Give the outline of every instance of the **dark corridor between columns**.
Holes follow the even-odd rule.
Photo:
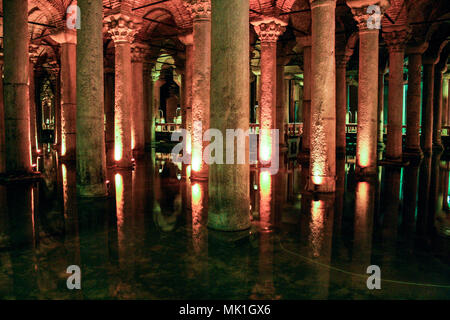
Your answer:
[[[76,172],[70,165],[62,164],[50,148],[43,148],[43,154],[38,163],[44,178],[34,183],[19,183],[0,186],[0,299],[325,299],[447,299],[450,295],[450,222],[448,213],[450,161],[440,154],[424,158],[420,164],[403,167],[378,167],[378,179],[371,182],[357,181],[354,174],[354,159],[338,160],[337,192],[332,195],[311,195],[303,192],[309,170],[295,162],[283,160],[279,173],[273,177],[252,167],[250,173],[252,229],[251,237],[223,240],[223,234],[207,229],[208,184],[189,181],[189,170],[170,161],[170,154],[155,152],[138,161],[133,171],[109,170],[108,175],[109,196],[101,200],[76,199]],[[66,290],[67,270],[68,265],[80,265],[82,273],[82,290]],[[381,290],[367,290],[368,265],[378,265],[381,269]]]

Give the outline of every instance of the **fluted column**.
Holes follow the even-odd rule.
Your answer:
[[[433,149],[441,151],[443,148],[441,136],[442,126],[442,108],[443,86],[443,74],[447,69],[447,58],[445,61],[441,61],[437,64],[435,69],[434,86],[433,111]]]
[[[249,128],[250,115],[249,110],[249,99],[250,95],[249,78],[249,6],[249,0],[212,0],[212,63],[213,67],[211,77],[211,126],[220,130],[225,137],[227,129],[240,129],[246,132]],[[250,176],[248,152],[248,146],[246,142],[245,164],[239,164],[211,164],[209,175],[209,198],[208,227],[223,231],[236,231],[248,229],[250,225],[250,197],[249,190]]]
[[[436,59],[427,57],[423,57],[423,85],[422,90],[423,94],[422,103],[422,115],[421,138],[421,143],[422,151],[428,154],[432,152],[433,130],[433,106],[434,84],[434,78]]]
[[[336,90],[335,41],[335,14],[336,0],[310,0],[311,6],[312,29],[311,40],[312,45],[311,60],[311,117],[310,152],[310,180],[308,186],[309,190],[321,192],[335,192],[336,152]]]
[[[336,150],[338,154],[345,155],[346,151],[346,125],[347,103],[347,92],[346,73],[346,69],[347,63],[351,56],[343,55],[336,56]]]
[[[302,146],[302,153],[309,154],[310,149],[311,115],[311,37],[309,36],[297,38],[297,42],[303,47],[303,87],[303,123]]]
[[[132,44],[132,110],[131,114],[132,134],[132,148],[134,157],[140,157],[144,154],[145,148],[145,128],[144,130],[145,123],[144,100],[144,72],[143,61],[147,50],[147,46],[139,43]]]
[[[61,156],[68,160],[75,160],[76,152],[76,54],[77,36],[75,31],[71,30],[64,30],[52,35],[51,38],[60,44],[61,48],[61,116]]]
[[[78,5],[81,11],[81,21],[83,21],[83,27],[77,31],[77,81],[76,85],[77,105],[76,130],[78,134],[76,139],[77,167],[77,191],[79,195],[91,197],[106,195],[105,172],[106,164],[104,130],[104,110],[103,57],[103,44],[102,23],[103,9],[101,0],[92,0],[90,1],[80,1]]]
[[[402,121],[403,109],[403,94],[404,78],[403,74],[404,54],[405,46],[410,36],[410,32],[406,27],[383,33],[383,37],[387,45],[389,52],[389,83],[388,106],[388,123],[387,132],[386,155],[386,160],[398,162],[402,161],[402,129],[403,125]]]
[[[115,45],[115,138],[114,157],[118,167],[129,168],[132,166],[132,122],[131,105],[133,101],[131,50],[131,45],[137,32],[139,25],[137,20],[124,14],[117,14],[106,17],[104,23]]]
[[[203,142],[203,133],[209,129],[210,111],[210,100],[211,44],[211,0],[188,0],[188,7],[191,13],[193,20],[193,53],[192,100],[192,122],[193,128],[192,133],[192,158],[191,162],[192,168],[191,180],[208,180],[208,166],[203,160],[203,150],[210,142]],[[201,129],[197,126],[201,123]]]
[[[259,102],[260,125],[259,144],[259,157],[260,161],[268,162],[272,157],[272,138],[270,130],[275,127],[276,119],[276,103],[277,81],[277,67],[276,63],[277,49],[277,41],[279,36],[284,32],[286,23],[274,18],[267,18],[267,20],[261,21],[256,21],[252,23],[261,43],[261,54],[260,58],[261,76],[261,98]]]
[[[29,60],[28,51],[29,47],[28,18],[28,0],[17,0],[15,1],[4,1],[3,7],[4,57],[4,70],[3,89],[5,112],[5,134],[6,168],[6,173],[16,174],[31,173],[32,169],[31,164],[30,126],[29,101],[29,88],[28,84],[29,72]]]
[[[408,80],[407,103],[407,119],[406,142],[405,154],[409,157],[420,157],[422,153],[420,146],[420,128],[421,88],[422,56],[428,45],[420,45],[422,46],[408,47],[406,52],[409,58],[408,67]]]

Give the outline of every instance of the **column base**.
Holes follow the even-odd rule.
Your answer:
[[[258,231],[255,227],[250,225],[247,229],[238,231],[223,231],[212,228],[208,225],[208,240],[213,242],[215,244],[236,247],[246,243],[256,236]]]
[[[106,198],[107,196],[107,192],[106,183],[104,184],[97,184],[93,185],[81,186],[77,184],[77,196],[83,198]]]
[[[208,181],[209,177],[207,173],[205,176],[205,174],[194,172],[191,171],[191,178],[190,176],[191,181],[197,181],[202,182]]]
[[[408,161],[404,162],[402,158],[386,158],[383,160],[379,161],[379,165],[384,166],[386,166],[401,167],[406,165],[410,163]]]
[[[310,176],[308,180],[307,186],[307,190],[313,193],[331,193],[335,192],[336,188],[336,178],[334,177],[321,177],[315,178]],[[317,181],[312,181],[316,179],[320,180],[320,184],[317,184]]]
[[[420,147],[407,147],[404,152],[403,155],[404,158],[411,159],[423,158],[423,153]]]

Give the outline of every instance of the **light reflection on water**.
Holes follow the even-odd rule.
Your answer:
[[[137,164],[135,171],[116,171],[110,168],[108,175],[112,183],[109,198],[98,201],[77,200],[75,183],[76,175],[72,165],[60,163],[52,153],[46,150],[40,162],[44,167],[44,181],[37,183],[0,186],[0,298],[226,298],[253,299],[314,298],[450,298],[449,289],[441,288],[413,290],[406,285],[386,285],[388,289],[378,292],[366,290],[364,277],[347,275],[337,269],[361,276],[370,264],[380,265],[386,277],[409,282],[450,284],[448,192],[449,165],[438,157],[423,159],[422,164],[399,168],[380,167],[377,179],[357,182],[354,175],[354,163],[337,162],[337,192],[333,195],[312,195],[304,191],[309,169],[293,162],[284,163],[278,174],[274,176],[251,167],[250,200],[254,227],[253,236],[242,242],[220,244],[207,227],[208,199],[208,183],[189,181],[191,166],[174,165],[167,154],[153,154]],[[65,281],[63,269],[65,264],[79,264],[84,271],[83,295],[66,292]]]

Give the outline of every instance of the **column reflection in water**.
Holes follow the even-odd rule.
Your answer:
[[[376,180],[370,181],[361,181],[357,182],[355,196],[354,232],[352,256],[352,272],[359,274],[365,274],[368,266],[371,265],[372,243],[372,238],[375,200]],[[366,279],[357,276],[353,276],[352,279],[353,288],[362,290],[367,289],[366,284]]]
[[[308,210],[309,222],[308,247],[309,257],[314,260],[323,265],[330,265],[331,261],[334,214],[334,210],[335,194],[319,194],[312,197],[307,195],[308,201],[308,205],[306,209]],[[316,289],[311,296],[312,299],[327,299],[329,294],[330,273],[330,269],[324,266],[318,265],[313,265],[316,269],[313,278]]]
[[[407,241],[409,249],[412,250],[413,248],[414,235],[417,204],[418,179],[419,173],[419,163],[412,163],[412,164],[404,168],[404,182],[402,187],[403,189],[403,209],[402,226],[402,230],[405,236],[405,240]]]
[[[430,155],[425,154],[420,167],[419,174],[419,182],[418,203],[416,225],[416,233],[420,236],[424,236],[426,232],[427,218],[428,214],[428,210],[430,195],[431,169],[431,162],[432,160]]]
[[[279,171],[277,176],[273,176],[267,171],[261,170],[259,173],[259,219],[258,260],[258,273],[256,283],[252,289],[252,292],[250,296],[251,299],[275,299],[277,298],[274,285],[273,274],[274,253],[273,234],[270,232],[273,228],[275,220],[275,212],[274,208],[275,198],[275,183],[272,182],[281,175],[285,175],[283,171]]]
[[[6,186],[0,184],[0,297],[7,298],[14,298],[13,290],[12,267],[11,256],[9,251],[7,251],[11,245],[9,238],[9,223],[7,201],[7,195]]]
[[[428,208],[429,211],[426,224],[427,224],[426,231],[429,236],[435,235],[435,223],[436,215],[439,214],[442,209],[442,194],[440,191],[443,170],[441,170],[441,160],[442,152],[434,152],[432,156],[431,170],[430,189],[429,207]]]
[[[398,218],[400,206],[400,190],[401,168],[397,167],[388,167],[384,167],[385,175],[383,184],[382,205],[381,245],[382,255],[382,259],[381,263],[383,268],[383,272],[387,278],[394,278],[397,277],[391,273],[398,271],[394,266],[394,262],[396,257],[396,245],[398,233]]]

